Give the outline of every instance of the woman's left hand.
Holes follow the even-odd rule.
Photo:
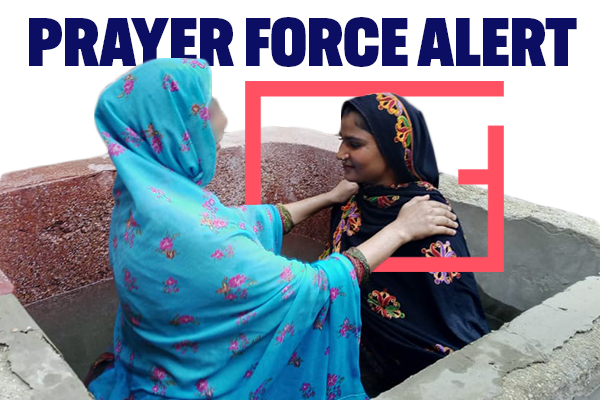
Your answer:
[[[328,193],[330,200],[333,204],[344,203],[348,201],[352,195],[356,194],[359,189],[359,185],[353,182],[348,181],[343,179],[339,184]]]

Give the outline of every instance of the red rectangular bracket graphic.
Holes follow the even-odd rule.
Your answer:
[[[504,97],[504,82],[500,81],[335,81],[324,82],[313,81],[246,81],[245,106],[246,117],[245,136],[245,190],[246,204],[261,204],[261,97],[317,97],[326,96],[353,97],[370,93],[391,92],[408,97],[426,96],[435,97]],[[488,257],[448,258],[391,257],[377,268],[376,272],[418,272],[441,271],[482,272],[504,272],[504,130],[503,126],[489,126],[488,131],[488,168],[484,170],[459,170],[459,185],[488,184]]]

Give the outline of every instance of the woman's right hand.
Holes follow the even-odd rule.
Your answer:
[[[395,221],[391,222],[407,242],[417,240],[436,235],[455,235],[458,224],[456,215],[451,212],[450,206],[436,201],[429,200],[430,196],[426,195],[413,198],[402,207]]]

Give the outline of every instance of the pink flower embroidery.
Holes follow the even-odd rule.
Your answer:
[[[334,301],[337,297],[339,294],[339,289],[337,288],[332,288],[330,291],[330,297],[331,301]]]
[[[172,249],[173,247],[173,241],[168,237],[164,237],[160,242],[159,246],[162,251],[168,251]]]
[[[156,154],[160,154],[161,153],[163,148],[162,143],[160,136],[153,136],[152,139],[152,148]]]
[[[123,88],[126,95],[129,95],[132,91],[134,87],[134,81],[132,80],[127,80],[124,84]]]
[[[205,121],[209,120],[210,118],[209,111],[208,107],[205,107],[200,110],[200,118]]]
[[[170,86],[170,91],[173,92],[177,91],[179,90],[178,83],[177,85],[176,81],[172,80]]]
[[[218,249],[210,256],[213,258],[217,260],[218,260],[224,257],[224,256],[223,252],[219,249]]]
[[[152,372],[152,377],[156,380],[163,380],[166,376],[166,372],[163,368],[159,367],[155,367]]]
[[[108,151],[109,155],[115,157],[123,153],[125,149],[119,144],[117,143],[111,143],[110,145],[109,143]]]
[[[292,274],[291,270],[289,266],[286,266],[283,270],[283,271],[280,275],[280,280],[283,281],[287,282],[291,281],[292,277],[293,277]]]
[[[229,284],[230,288],[236,288],[240,286],[244,283],[245,283],[247,279],[246,276],[238,274],[233,277],[229,279]]]

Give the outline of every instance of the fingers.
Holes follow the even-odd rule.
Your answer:
[[[406,203],[406,205],[411,204],[415,204],[420,202],[429,200],[430,199],[430,195],[426,195],[422,196],[416,196]]]
[[[438,216],[433,219],[433,223],[434,223],[439,226],[444,227],[455,229],[459,226],[457,222],[450,218],[446,216]]]
[[[453,236],[457,233],[455,229],[453,229],[443,226],[439,226],[434,229],[434,232],[432,236],[435,235],[442,235]]]

